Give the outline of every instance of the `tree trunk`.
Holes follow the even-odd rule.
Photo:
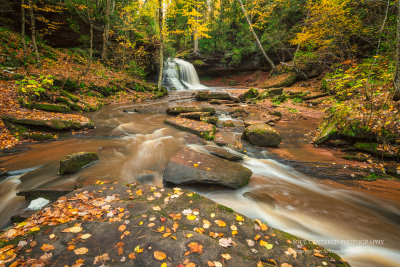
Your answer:
[[[395,98],[396,100],[400,100],[400,0],[398,2],[397,10],[398,8],[397,21],[397,33],[396,52],[396,71],[394,79],[395,94]]]
[[[253,28],[250,20],[248,16],[244,6],[241,0],[237,0],[240,4],[245,17],[248,23],[253,36],[260,50],[267,61],[274,71],[275,69],[276,71],[276,67],[274,63],[268,56],[263,48],[259,39]]]
[[[106,0],[106,4],[105,21],[105,26],[103,36],[103,44],[101,58],[102,61],[105,62],[107,61],[107,52],[109,35],[110,27],[110,12],[111,0]]]
[[[163,27],[163,0],[159,0],[159,23],[160,39],[159,58],[159,67],[158,86],[158,90],[161,90],[163,73],[164,55],[164,46]]]
[[[25,58],[27,50],[25,36],[26,32],[25,25],[25,10],[24,6],[25,4],[25,0],[21,0],[21,30],[22,40],[23,48],[24,58]]]
[[[196,19],[195,28],[193,33],[194,49],[194,53],[195,55],[199,55],[199,44],[198,35],[197,26],[198,18],[196,14],[195,21]],[[197,6],[196,8],[196,13],[197,11]]]
[[[38,50],[36,39],[36,33],[35,18],[33,9],[33,5],[32,0],[29,0],[30,18],[31,23],[31,27],[32,41],[36,58],[38,64],[40,61],[40,56]]]

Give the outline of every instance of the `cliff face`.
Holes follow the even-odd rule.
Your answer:
[[[37,16],[42,16],[46,19],[52,22],[56,22],[60,27],[49,34],[43,35],[43,38],[46,43],[53,47],[60,48],[68,48],[84,46],[88,45],[90,30],[89,25],[82,19],[71,13],[65,11],[60,13],[46,12],[42,12]],[[17,32],[21,32],[21,11],[20,0],[15,1],[11,0],[0,0],[0,27],[5,27]],[[95,25],[94,30],[94,46],[97,50],[101,48],[102,40],[102,31],[103,33],[102,25]],[[47,25],[42,22],[37,20],[36,22],[36,26],[39,33],[46,31]],[[26,22],[27,20],[26,28],[27,34],[29,34],[30,28],[28,13],[26,10]]]

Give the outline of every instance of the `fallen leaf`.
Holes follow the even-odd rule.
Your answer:
[[[262,246],[266,248],[267,249],[272,249],[273,248],[273,244],[271,244],[263,240],[260,240],[260,246]]]
[[[47,244],[43,244],[41,247],[41,248],[44,252],[48,252],[49,251],[54,250],[54,246],[52,245]]]
[[[87,248],[83,247],[80,248],[76,249],[75,248],[74,253],[77,255],[81,255],[86,254],[89,250]]]
[[[198,217],[194,216],[196,215],[191,214],[187,215],[187,219],[190,220],[194,220]]]
[[[314,256],[322,258],[326,257],[318,253],[314,253]]]
[[[160,261],[165,259],[166,258],[166,254],[163,252],[159,251],[155,251],[153,254],[155,259],[160,260]]]
[[[293,255],[294,258],[297,258],[297,253],[293,248],[289,247],[285,253],[287,255]]]
[[[80,236],[80,238],[85,240],[91,237],[92,235],[88,233],[86,234],[82,234],[84,235]]]
[[[268,226],[260,221],[261,220],[257,219],[255,221],[262,230],[265,231],[268,229]]]
[[[193,253],[197,253],[201,254],[203,251],[203,246],[200,244],[196,242],[192,242],[187,246],[190,248],[190,252]]]
[[[167,267],[167,262],[166,264],[165,262],[161,264],[161,267]]]
[[[110,260],[109,254],[107,253],[103,254],[99,256],[96,256],[94,260],[94,264],[103,263],[109,260]]]
[[[232,244],[232,239],[230,238],[221,238],[219,241],[219,245],[223,247],[230,247]]]
[[[210,222],[207,220],[203,220],[203,228],[207,229],[211,226],[211,222]]]
[[[236,215],[236,220],[239,221],[244,221],[243,217],[238,215]]]
[[[214,222],[220,227],[225,227],[226,225],[226,223],[224,221],[220,220],[215,220]]]
[[[231,258],[230,254],[221,254],[222,258],[224,258],[226,260],[230,260],[232,257]]]
[[[78,226],[73,226],[75,227],[67,228],[61,231],[61,232],[66,233],[78,233],[82,231],[83,230],[82,227]]]
[[[124,232],[126,230],[126,226],[123,224],[124,225],[120,225],[118,229],[120,232]]]

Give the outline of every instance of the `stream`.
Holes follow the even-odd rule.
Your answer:
[[[16,192],[24,190],[45,189],[72,190],[76,184],[89,184],[99,180],[119,181],[125,183],[139,182],[163,186],[162,175],[170,157],[182,146],[187,145],[198,151],[204,151],[202,145],[191,135],[168,126],[162,122],[168,117],[164,112],[166,107],[190,102],[191,92],[176,92],[165,98],[136,104],[121,104],[109,105],[97,112],[85,115],[92,119],[97,128],[85,133],[79,133],[60,141],[25,145],[20,153],[0,158],[0,167],[6,167],[12,175],[0,181],[0,226],[6,225],[13,214],[29,205],[22,197],[17,197]],[[338,253],[353,266],[400,266],[400,223],[395,218],[399,218],[400,206],[354,191],[334,188],[322,183],[272,159],[267,151],[255,149],[245,155],[241,163],[253,171],[252,180],[246,187],[236,190],[213,187],[186,187],[251,218],[259,218],[265,221],[271,226],[317,243]],[[75,174],[61,177],[57,175],[60,160],[64,155],[82,151],[98,152],[100,161]],[[251,200],[243,196],[245,192],[263,189],[275,199],[275,203],[271,205]],[[148,108],[148,112],[133,112],[136,106]],[[385,216],[378,210],[383,210],[394,216]]]

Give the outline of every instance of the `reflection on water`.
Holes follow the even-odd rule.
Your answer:
[[[250,217],[263,219],[271,226],[294,234],[310,240],[320,240],[320,244],[337,251],[354,266],[398,266],[400,262],[398,246],[400,242],[400,228],[393,218],[398,218],[399,206],[392,203],[385,203],[378,199],[370,199],[360,193],[335,188],[321,184],[296,172],[292,169],[269,159],[258,159],[245,156],[242,164],[251,169],[254,174],[249,185],[239,190],[192,188],[201,194]],[[30,150],[3,158],[1,165],[12,171],[35,167],[0,181],[0,224],[4,225],[13,213],[29,205],[20,197],[16,197],[15,192],[39,188],[54,189],[73,189],[77,183],[88,184],[100,179],[128,182],[138,181],[162,186],[162,175],[168,160],[185,141],[185,134],[164,125],[165,115],[160,114],[123,112],[124,109],[134,110],[132,105],[111,105],[91,115],[97,127],[84,136],[50,143],[29,145]],[[75,174],[61,177],[57,175],[59,161],[64,155],[81,151],[93,151],[99,154],[99,162]],[[242,195],[249,191],[266,193],[275,200],[274,205],[253,201]],[[367,246],[340,240],[384,240],[384,243]],[[157,107],[166,107],[169,101],[164,99],[157,102]],[[192,144],[191,148],[205,152],[201,146]]]

